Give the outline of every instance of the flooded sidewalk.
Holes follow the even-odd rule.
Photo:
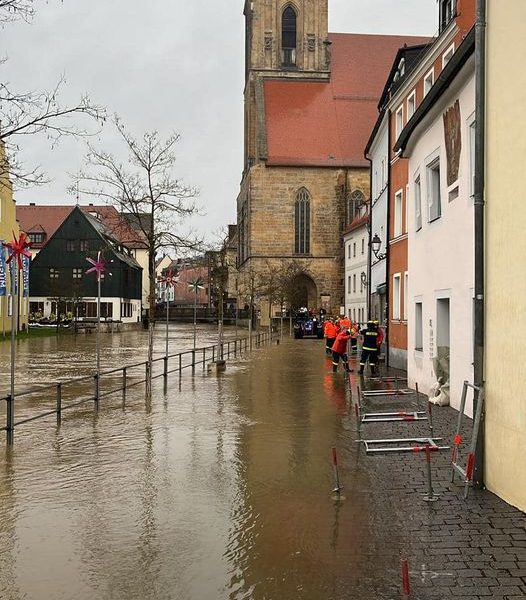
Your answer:
[[[426,489],[423,455],[369,456],[356,441],[356,422],[347,383],[342,373],[335,374],[319,340],[288,340],[264,347],[229,362],[225,373],[217,378],[201,370],[170,376],[166,389],[158,379],[151,401],[145,401],[143,386],[130,389],[124,411],[118,398],[106,397],[97,415],[89,406],[66,415],[58,428],[52,418],[17,428],[14,450],[2,452],[0,474],[0,598],[8,600],[125,600],[358,600],[397,599],[401,597],[400,559],[408,558],[414,598],[523,598],[526,593],[526,533],[524,516],[488,493],[474,491],[465,502],[462,488],[449,484],[448,453],[433,456],[434,486],[441,500],[431,505],[421,501]],[[446,407],[435,411],[436,434],[451,439],[456,412]],[[337,447],[342,499],[335,499],[331,447]],[[385,438],[403,426],[374,425],[374,432]],[[126,344],[127,352],[133,358],[133,344]],[[69,360],[76,360],[73,348]]]

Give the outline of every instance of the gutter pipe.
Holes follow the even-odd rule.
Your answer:
[[[388,138],[387,173],[387,212],[386,241],[386,300],[386,325],[385,329],[386,349],[386,367],[389,368],[390,364],[390,338],[389,334],[390,310],[390,303],[389,299],[390,295],[390,245],[389,245],[391,206],[391,158],[392,146],[391,117],[392,113],[389,108],[387,112]]]
[[[476,117],[475,134],[474,213],[474,286],[475,290],[474,309],[474,383],[478,387],[484,385],[484,351],[485,329],[485,307],[484,296],[485,288],[484,215],[485,193],[485,155],[486,81],[486,0],[477,0],[476,11],[475,38]],[[479,489],[484,488],[484,457],[485,451],[484,444],[485,438],[484,415],[483,411],[478,435],[473,480],[474,486]],[[477,402],[476,398],[474,409],[475,413]]]

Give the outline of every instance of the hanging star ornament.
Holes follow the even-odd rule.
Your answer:
[[[22,256],[29,258],[31,258],[31,254],[29,251],[31,244],[28,240],[27,236],[25,232],[20,232],[18,241],[13,231],[13,241],[2,244],[9,249],[9,256],[6,261],[6,263],[10,263],[13,258],[16,258],[18,267],[18,271],[23,269]]]
[[[97,254],[97,258],[96,260],[89,257],[85,259],[93,266],[85,272],[88,274],[94,272],[97,274],[97,281],[100,281],[102,276],[106,271],[106,262],[101,257],[101,253],[100,250]]]

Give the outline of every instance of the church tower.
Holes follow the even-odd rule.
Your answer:
[[[329,75],[330,59],[328,36],[328,0],[246,0],[244,12],[246,23],[246,81],[250,76],[250,72],[254,70],[271,77],[294,77],[316,79],[327,79]]]

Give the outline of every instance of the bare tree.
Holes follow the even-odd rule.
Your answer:
[[[0,23],[11,22],[20,19],[28,21],[34,16],[34,0],[0,0]]]
[[[19,91],[12,88],[9,83],[4,82],[0,83],[0,185],[23,187],[42,184],[48,181],[40,166],[26,167],[20,158],[21,144],[20,140],[22,136],[44,134],[50,141],[52,146],[56,145],[62,136],[77,137],[94,134],[71,120],[75,117],[84,116],[102,123],[105,119],[105,108],[92,103],[88,95],[82,96],[77,103],[71,105],[63,104],[60,100],[60,93],[65,83],[65,78],[61,77],[52,89],[45,91]],[[35,0],[0,0],[0,25],[20,19],[28,21],[34,16]],[[4,58],[0,63],[0,68],[5,62]]]
[[[163,140],[157,131],[149,132],[138,138],[128,132],[121,121],[116,117],[114,122],[128,157],[128,161],[123,163],[110,153],[88,144],[87,165],[86,170],[77,176],[78,189],[84,194],[98,197],[119,208],[121,212],[128,213],[144,236],[148,254],[149,298],[149,319],[148,360],[150,376],[153,357],[153,331],[155,320],[156,276],[155,265],[156,255],[168,248],[177,252],[190,249],[196,251],[201,248],[201,241],[191,234],[180,232],[181,221],[198,211],[194,201],[198,193],[196,188],[187,186],[173,174],[176,159],[175,148],[180,136],[175,133]]]
[[[258,296],[261,289],[261,283],[260,274],[252,267],[244,269],[241,274],[241,279],[239,285],[239,296],[249,305],[249,340],[250,348],[252,348],[252,327],[254,304],[257,296]]]

